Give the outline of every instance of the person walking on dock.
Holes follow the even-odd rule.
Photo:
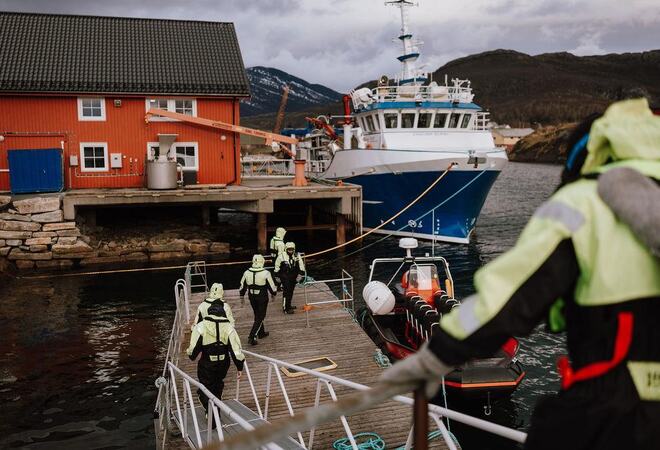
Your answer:
[[[281,253],[285,251],[285,245],[284,238],[286,234],[286,229],[282,227],[278,227],[275,232],[275,235],[271,238],[269,247],[271,252],[271,257],[274,261],[277,257]]]
[[[283,312],[289,314],[293,314],[296,307],[292,305],[292,300],[295,287],[299,276],[305,274],[305,269],[303,260],[300,254],[295,251],[295,245],[292,241],[285,244],[285,252],[281,253],[276,259],[274,273],[282,280],[283,294]]]
[[[474,356],[492,354],[512,335],[528,335],[545,316],[552,331],[566,330],[569,356],[559,359],[558,366],[561,377],[561,393],[541,399],[535,407],[525,449],[660,449],[660,326],[660,267],[658,231],[660,227],[660,118],[653,115],[644,99],[616,102],[599,118],[593,117],[576,128],[568,142],[568,156],[560,188],[536,211],[513,248],[477,272],[474,279],[477,292],[440,320],[440,329],[420,351],[398,363],[383,374],[383,381],[393,383],[416,381],[427,382],[427,392],[438,386],[440,377]]]
[[[234,362],[238,371],[237,378],[241,378],[245,357],[242,351],[239,337],[233,325],[226,316],[224,305],[220,302],[214,302],[210,306],[204,319],[193,328],[190,343],[187,352],[191,360],[194,360],[202,353],[197,366],[198,380],[215,396],[221,400],[224,387],[224,381],[230,366],[230,357]],[[202,390],[198,390],[198,395],[201,403],[208,415],[208,397]]]
[[[282,227],[278,227],[275,232],[275,235],[271,238],[270,243],[271,258],[274,263],[279,255],[285,251],[285,245],[284,238],[286,234],[286,230]],[[281,290],[281,280],[278,276],[274,276],[274,280],[278,291]]]
[[[241,280],[239,293],[243,303],[245,294],[247,291],[254,315],[254,322],[248,337],[248,341],[250,345],[257,345],[257,339],[266,338],[269,334],[265,329],[264,321],[267,313],[268,300],[269,302],[268,293],[275,297],[276,293],[276,287],[269,271],[264,268],[265,258],[259,254],[255,254],[252,260],[252,267],[245,271]]]
[[[208,297],[203,301],[200,304],[197,309],[196,320],[192,326],[194,327],[197,323],[201,322],[207,314],[210,306],[216,302],[222,305],[225,311],[225,315],[230,322],[232,326],[236,323],[235,322],[231,308],[223,299],[224,293],[223,285],[220,283],[214,283],[211,287]]]

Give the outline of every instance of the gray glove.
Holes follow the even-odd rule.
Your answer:
[[[655,182],[634,169],[622,167],[608,171],[599,177],[598,186],[598,193],[604,202],[608,205],[621,221],[628,225],[639,239],[648,247],[653,254],[660,257],[660,189]]]
[[[425,384],[426,397],[431,398],[436,394],[442,382],[442,377],[453,370],[453,367],[448,366],[438,359],[428,348],[428,343],[425,343],[418,352],[396,363],[390,368],[383,372],[379,381],[390,384],[397,384],[408,383],[412,381],[417,381]]]

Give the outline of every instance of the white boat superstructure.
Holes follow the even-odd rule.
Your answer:
[[[379,232],[391,234],[404,233],[420,238],[467,243],[491,186],[507,162],[506,150],[495,146],[491,133],[487,126],[489,113],[473,102],[474,94],[469,80],[446,77],[440,85],[431,75],[418,70],[416,63],[420,55],[421,42],[415,39],[409,28],[409,10],[414,4],[407,0],[386,2],[401,9],[401,33],[397,38],[401,43],[403,53],[397,58],[401,64],[401,74],[392,80],[383,75],[374,87],[365,87],[354,90],[344,97],[345,115],[331,118],[322,116],[311,120],[316,129],[307,131],[299,148],[300,158],[307,160],[308,175],[331,180],[345,180],[363,186],[363,222],[366,228],[373,228],[387,221],[420,194],[444,171],[451,165],[451,172],[422,199],[396,220],[381,228]]]

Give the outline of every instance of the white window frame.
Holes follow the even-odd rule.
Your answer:
[[[382,124],[387,125],[387,121],[384,116],[387,114],[397,115],[397,119],[396,126],[394,127],[389,127],[385,126],[385,128],[383,129],[389,130],[400,129],[401,121],[401,115],[400,111],[396,110],[385,110],[383,113],[383,119],[384,123]]]
[[[441,111],[436,111],[433,116],[433,120],[432,127],[430,128],[437,129],[445,129],[449,128],[447,127],[449,119],[451,113],[446,111],[447,110],[439,110]],[[436,119],[439,114],[445,115],[445,119],[441,127],[436,127]]]
[[[461,118],[460,129],[464,129],[464,130],[473,128],[471,127],[472,123],[474,119],[475,114],[469,113],[464,113]],[[470,117],[465,127],[462,126],[464,121],[466,117]]]
[[[195,167],[188,167],[182,166],[184,171],[199,171],[199,149],[198,142],[173,142],[170,153],[173,153],[175,161],[176,159],[176,147],[180,146],[183,147],[187,147],[191,146],[195,147]],[[147,142],[147,156],[151,155],[151,151],[152,147],[159,147],[159,142]]]
[[[109,171],[109,163],[108,146],[107,142],[80,142],[80,166],[81,172],[105,172]],[[85,163],[84,150],[85,147],[104,147],[104,168],[89,168],[85,167]]]
[[[148,112],[150,108],[150,100],[167,100],[167,111],[176,112],[176,100],[192,100],[192,117],[197,117],[197,99],[189,97],[173,97],[153,96],[151,97],[145,97],[145,112]],[[151,116],[148,121],[174,122],[178,122],[178,119],[174,119],[167,117]]]
[[[377,113],[373,113],[372,116],[376,132],[380,131],[380,123],[379,114]]]
[[[78,121],[106,121],[106,102],[104,97],[77,97],[78,113]],[[101,102],[101,116],[97,117],[95,116],[83,116],[83,108],[82,103],[83,99],[100,100]]]
[[[434,120],[434,111],[430,110],[420,110],[417,115],[416,117],[415,128],[417,128],[423,130],[429,130],[433,128]],[[420,127],[420,118],[422,114],[429,114],[430,116],[430,122],[428,127]]]
[[[176,147],[195,147],[195,166],[193,167],[186,166],[182,166],[183,171],[199,171],[199,149],[198,142],[174,142],[172,145],[172,152],[176,161]]]

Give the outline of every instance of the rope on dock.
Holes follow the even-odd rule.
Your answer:
[[[451,163],[430,185],[411,202],[393,216],[386,221],[364,233],[346,242],[321,251],[302,256],[305,260],[317,257],[318,256],[347,246],[363,239],[367,236],[377,231],[393,221],[406,211],[413,206],[441,181],[453,167],[454,163]],[[58,277],[74,277],[111,274],[128,273],[145,272],[168,271],[185,269],[187,265],[178,265],[176,266],[150,267],[143,268],[121,269],[66,273],[56,273],[39,275],[23,276],[16,277],[20,279],[44,279]],[[207,263],[205,267],[227,266],[251,264],[252,260],[245,260],[241,261],[229,261],[223,262]],[[267,257],[266,260],[271,260]]]

